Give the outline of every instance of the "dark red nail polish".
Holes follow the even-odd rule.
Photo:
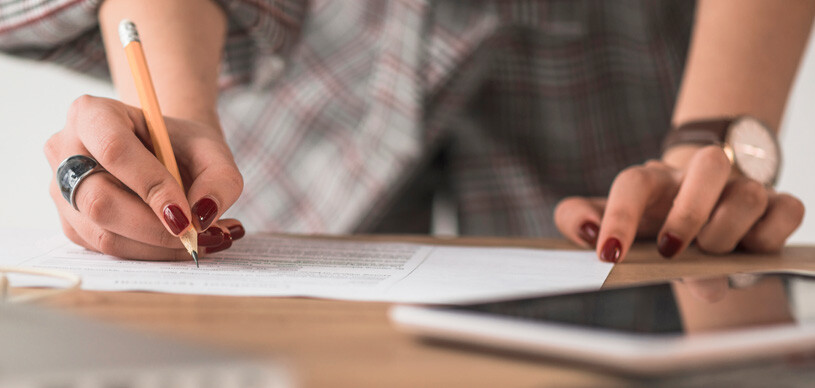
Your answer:
[[[682,241],[675,236],[670,233],[666,232],[660,239],[658,245],[658,250],[661,255],[665,258],[669,259],[675,256],[679,251],[683,245]]]
[[[593,222],[587,221],[581,225],[578,233],[580,238],[587,242],[591,246],[595,246],[597,242],[597,238],[599,233],[599,226]]]
[[[229,234],[230,234],[233,241],[241,238],[245,236],[245,231],[244,227],[240,224],[236,225],[235,225],[228,228]]]
[[[194,204],[191,210],[193,215],[197,220],[199,224],[199,228],[202,230],[206,230],[214,220],[218,212],[218,207],[214,200],[208,197],[204,197]]]
[[[617,263],[621,256],[621,244],[619,240],[615,238],[609,238],[605,243],[601,251],[600,258],[601,260],[606,262]]]
[[[220,245],[213,247],[206,247],[205,249],[205,253],[209,254],[219,252],[228,249],[232,244],[232,239],[230,235],[231,234],[224,233],[224,241]]]
[[[174,235],[178,235],[186,229],[189,225],[189,221],[179,206],[172,204],[165,207],[163,211],[163,215],[166,222],[169,227]]]
[[[215,247],[223,243],[225,239],[224,232],[220,228],[216,227],[211,227],[205,231],[198,234],[198,245],[202,247]]]

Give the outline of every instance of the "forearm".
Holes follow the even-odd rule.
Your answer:
[[[122,101],[132,105],[139,105],[134,82],[118,34],[118,23],[125,18],[130,19],[137,25],[163,115],[205,123],[219,128],[216,106],[218,93],[217,78],[226,29],[226,20],[222,10],[213,1],[187,0],[105,0],[99,12],[99,19],[113,81]]]
[[[794,80],[801,56],[807,41],[815,12],[815,1],[808,0],[792,1],[760,0],[699,0],[696,21],[684,76],[673,117],[674,126],[696,119],[748,114],[761,120],[777,131],[779,126],[791,85]]]

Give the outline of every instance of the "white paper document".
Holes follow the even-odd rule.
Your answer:
[[[125,260],[91,252],[65,241],[46,253],[14,263],[20,266],[66,271],[82,276],[82,289],[113,291],[135,290],[174,293],[246,296],[299,296],[337,299],[413,303],[451,303],[584,289],[599,289],[612,269],[612,264],[600,262],[591,251],[577,251],[440,246],[399,243],[355,242],[324,239],[280,237],[264,235],[250,235],[236,242],[229,250],[201,259],[200,269],[191,262],[166,262]],[[1,261],[9,264],[9,257]]]

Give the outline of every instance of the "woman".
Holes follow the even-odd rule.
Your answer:
[[[3,6],[0,16],[0,48],[15,54],[62,63],[78,70],[112,78],[122,102],[83,96],[74,102],[65,127],[46,143],[46,155],[54,169],[71,154],[96,159],[110,174],[93,174],[76,187],[76,209],[61,197],[56,181],[51,188],[66,235],[80,246],[114,255],[142,259],[186,258],[175,236],[192,221],[209,253],[228,248],[233,238],[244,234],[241,222],[222,217],[227,210],[251,229],[324,233],[428,231],[432,198],[445,191],[453,198],[461,234],[551,236],[558,232],[585,248],[593,247],[602,261],[621,262],[636,237],[656,238],[661,255],[672,258],[694,241],[706,252],[727,253],[739,246],[751,251],[777,251],[802,220],[804,207],[794,196],[773,192],[774,165],[757,161],[773,149],[773,138],[741,144],[755,163],[735,164],[720,144],[725,130],[742,126],[776,132],[812,21],[814,2],[726,1],[649,1],[472,1],[201,1],[63,0],[20,9],[17,3]],[[122,18],[132,19],[138,26],[187,186],[186,194],[143,146],[149,142],[116,28]]]

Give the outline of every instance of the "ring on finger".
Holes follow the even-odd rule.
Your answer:
[[[96,160],[88,156],[82,155],[73,155],[62,161],[58,167],[56,173],[56,178],[62,195],[71,205],[74,209],[78,211],[76,200],[76,192],[79,185],[83,180],[94,173],[106,171]]]

